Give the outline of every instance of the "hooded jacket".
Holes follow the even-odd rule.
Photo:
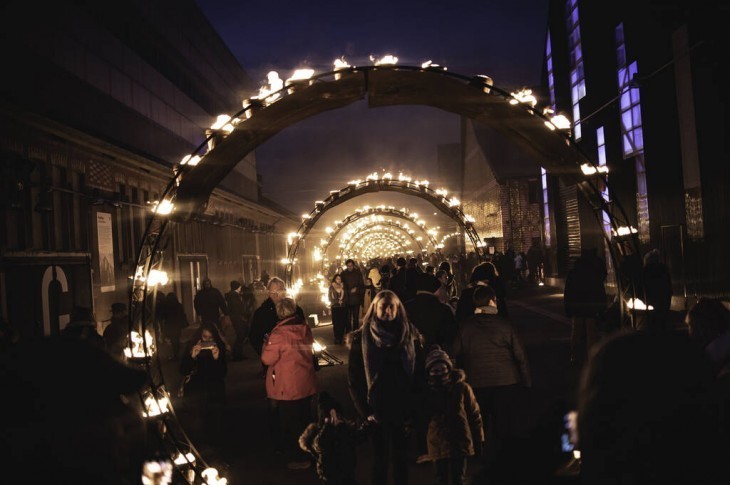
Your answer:
[[[481,413],[472,389],[466,382],[464,372],[459,369],[452,371],[452,381],[442,389],[429,388],[425,396],[425,407],[429,415],[429,419],[427,431],[427,446],[429,458],[433,460],[437,460],[462,456],[471,456],[475,454],[475,445],[479,446],[485,439]]]
[[[531,381],[528,363],[524,347],[511,322],[495,314],[480,313],[473,315],[463,322],[453,344],[452,355],[462,362],[472,387],[479,388],[517,384],[521,382],[527,387],[531,386]]]
[[[298,400],[311,396],[317,392],[317,382],[313,359],[312,346],[314,340],[309,326],[297,314],[279,322],[272,331],[267,342],[263,347],[261,358],[263,364],[268,366],[266,377],[266,388],[267,398],[286,401]]]

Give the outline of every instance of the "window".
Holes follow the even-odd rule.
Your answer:
[[[620,95],[620,124],[624,159],[634,157],[637,187],[637,207],[638,231],[639,238],[642,243],[648,243],[650,239],[650,222],[648,206],[648,195],[644,154],[643,135],[639,87],[633,82],[638,72],[638,67],[636,61],[629,63],[625,46],[623,24],[619,23],[615,30],[617,57],[618,90]]]
[[[581,138],[580,111],[579,102],[586,94],[585,78],[583,65],[581,41],[577,0],[567,0],[566,9],[567,25],[569,44],[570,73],[572,110],[573,114],[574,137],[577,141]]]
[[[607,163],[604,131],[604,127],[602,126],[597,129],[596,136],[597,134],[597,140],[598,162],[599,166],[605,166]],[[611,224],[609,214],[605,211],[602,212],[602,221],[604,230],[606,233],[608,238],[611,238]],[[603,186],[601,191],[603,199],[608,203],[610,200],[607,186]]]
[[[548,198],[547,178],[547,174],[545,169],[541,167],[542,200],[543,206],[544,234],[544,239],[546,248],[551,246],[551,225],[550,212]]]
[[[550,96],[552,112],[556,112],[556,104],[554,82],[553,64],[551,42],[550,37],[550,33],[549,29],[547,34],[546,51],[546,61],[548,80],[548,85]]]

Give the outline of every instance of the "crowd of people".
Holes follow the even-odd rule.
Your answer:
[[[334,345],[346,345],[348,389],[356,415],[348,416],[342,403],[319,388],[313,334],[303,312],[280,278],[267,276],[249,286],[233,280],[225,296],[206,279],[193,301],[199,320],[181,350],[181,335],[189,323],[175,293],[157,294],[158,329],[170,344],[170,359],[179,361],[184,402],[205,426],[221,430],[220,418],[226,405],[226,378],[229,362],[246,358],[248,344],[260,361],[273,453],[282,457],[290,470],[314,465],[323,484],[354,484],[357,448],[367,441],[372,445],[371,483],[407,484],[411,455],[417,463],[432,463],[435,483],[498,483],[557,483],[569,479],[558,472],[566,462],[557,433],[554,441],[519,435],[533,382],[527,350],[509,312],[511,290],[533,270],[536,284],[542,276],[536,261],[508,251],[500,257],[473,265],[464,281],[449,262],[397,257],[362,266],[350,259],[332,278],[329,290]],[[567,276],[564,297],[566,315],[572,320],[571,359],[583,371],[576,398],[577,424],[571,444],[581,451],[581,481],[596,484],[725,483],[727,474],[721,466],[730,444],[730,313],[720,300],[701,298],[685,316],[686,333],[671,327],[668,320],[671,285],[655,251],[646,255],[642,271],[642,293],[656,310],[634,330],[602,335],[598,322],[610,309],[605,288],[605,262],[586,249]],[[133,392],[143,385],[142,375],[120,366],[128,327],[127,306],[118,302],[112,306],[112,320],[101,336],[91,310],[77,307],[59,339],[67,346],[84,344],[108,371],[120,375],[119,383],[105,394],[110,418],[131,422],[130,412],[118,395]],[[9,325],[0,321],[0,381],[7,396],[18,386],[48,385],[39,370],[29,378],[22,367],[29,349],[44,359],[59,357],[46,341],[35,351],[15,336]],[[17,438],[35,418],[22,410],[32,392],[11,406],[20,418],[4,425],[3,435]],[[141,456],[129,456],[121,463],[105,463],[128,475]],[[24,434],[21,449],[56,445],[46,436],[40,446]],[[83,473],[114,483],[95,467]],[[111,449],[105,460],[119,460],[123,450]],[[81,374],[78,386],[88,385],[93,376]],[[18,455],[5,445],[2,453]]]

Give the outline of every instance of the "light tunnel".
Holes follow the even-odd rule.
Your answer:
[[[446,71],[442,68],[383,65],[340,69],[304,80],[293,81],[278,91],[247,100],[243,109],[233,114],[229,123],[210,131],[205,142],[175,166],[173,175],[151,215],[137,255],[137,264],[130,291],[129,330],[135,332],[136,357],[148,370],[149,386],[140,395],[140,400],[147,411],[146,418],[158,421],[159,440],[173,459],[178,478],[185,478],[188,469],[202,470],[208,466],[185,433],[170,403],[159,355],[155,351],[155,300],[170,224],[189,220],[206,209],[211,192],[243,157],[285,128],[322,112],[343,107],[366,98],[369,106],[416,105],[430,106],[468,118],[490,127],[534,157],[535,163],[570,184],[574,183],[591,206],[599,225],[605,213],[615,232],[629,226],[628,217],[618,202],[604,199],[601,189],[610,185],[595,163],[563,132],[532,104],[495,86],[485,76],[465,76]],[[362,194],[380,191],[394,191],[426,200],[458,223],[477,250],[483,246],[471,219],[461,211],[460,205],[417,181],[381,177],[354,182],[318,203],[299,228],[299,236],[289,249],[288,260],[293,261],[300,242],[327,210]],[[617,275],[621,277],[620,257],[625,250],[617,239],[605,236]],[[630,233],[627,239],[638,255],[639,249],[637,235]],[[583,171],[581,167],[593,168],[592,174]],[[617,282],[621,285],[624,278],[618,277]],[[291,264],[286,271],[291,276]]]

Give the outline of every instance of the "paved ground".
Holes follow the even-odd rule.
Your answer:
[[[260,372],[260,365],[252,349],[246,348],[247,360],[230,363],[227,381],[228,408],[224,416],[225,428],[223,436],[214,443],[188,422],[186,427],[203,455],[214,466],[222,470],[233,484],[283,484],[294,483],[305,485],[318,483],[314,469],[291,471],[274,457],[266,419],[264,384]],[[569,346],[570,326],[562,311],[562,294],[550,287],[513,290],[507,299],[510,314],[525,344],[533,376],[533,387],[530,391],[524,424],[525,432],[529,433],[545,422],[546,416],[561,413],[563,409],[572,407],[578,374],[569,364]],[[323,368],[318,373],[319,390],[326,390],[345,405],[345,413],[352,418],[356,415],[347,391],[347,349],[343,346],[334,346],[331,326],[322,326],[314,329],[315,339],[328,345],[327,349],[345,361],[345,365]],[[357,478],[360,483],[369,483],[370,446],[367,442],[359,448]],[[411,470],[411,483],[433,483],[433,471],[430,464],[416,465],[413,451]],[[179,378],[174,364],[170,363],[166,375],[168,383]],[[476,469],[475,464],[470,464],[470,470]],[[180,412],[182,419],[186,420],[184,412]]]

